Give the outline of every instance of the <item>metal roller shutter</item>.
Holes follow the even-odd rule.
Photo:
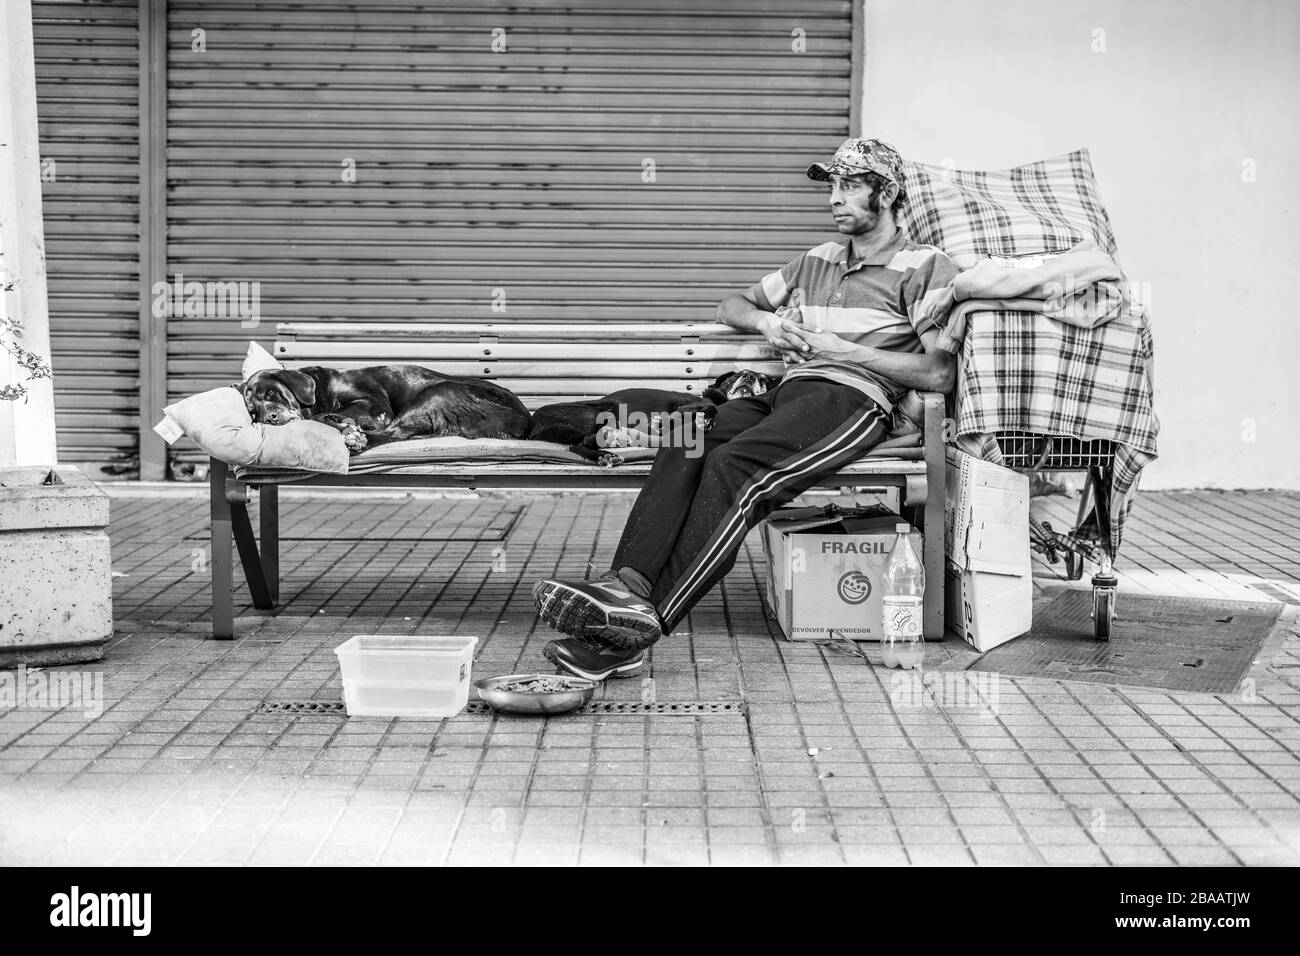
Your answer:
[[[80,465],[94,477],[134,476],[138,468],[139,384],[138,210],[139,188],[138,104],[138,10],[134,0],[33,4],[40,147],[43,167],[42,201],[46,246],[58,451],[61,461]]]
[[[829,154],[849,132],[852,12],[848,0],[652,0],[528,2],[495,11],[470,2],[295,3],[171,0],[168,42],[168,269],[190,281],[260,282],[260,326],[248,329],[235,317],[174,317],[169,320],[169,387],[172,398],[233,381],[248,338],[271,344],[275,321],[583,320],[709,320],[718,300],[828,235],[822,201],[801,171],[810,159]],[[195,29],[204,30],[205,52],[192,50]],[[355,163],[355,183],[343,181],[347,163]],[[794,51],[801,31],[806,52]]]

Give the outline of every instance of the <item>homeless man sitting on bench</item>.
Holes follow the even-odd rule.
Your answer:
[[[814,163],[807,176],[828,184],[831,215],[843,240],[820,244],[718,305],[717,319],[737,328],[763,334],[781,353],[788,369],[778,385],[763,395],[727,401],[704,434],[703,455],[671,442],[660,449],[630,514],[608,572],[591,581],[541,580],[531,592],[541,619],[569,637],[547,643],[543,654],[563,671],[595,680],[633,676],[643,667],[645,650],[676,627],[691,609],[732,567],[747,531],[823,478],[861,457],[889,435],[893,405],[910,389],[950,392],[955,381],[955,355],[937,349],[938,329],[920,319],[919,305],[926,292],[946,286],[959,271],[941,250],[909,241],[896,223],[905,189],[900,156],[892,146],[878,140],[850,139],[840,146],[829,163]]]

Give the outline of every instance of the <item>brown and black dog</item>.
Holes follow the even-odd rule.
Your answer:
[[[535,410],[527,437],[531,439],[566,444],[572,452],[605,465],[618,464],[616,448],[646,443],[659,436],[629,435],[627,428],[609,428],[609,421],[637,421],[662,422],[665,415],[678,417],[693,416],[701,428],[708,429],[719,405],[731,400],[760,395],[775,387],[780,378],[749,370],[722,375],[700,394],[656,389],[636,388],[620,390],[595,400],[550,404]]]
[[[445,437],[519,439],[529,432],[530,415],[516,395],[505,388],[484,379],[450,376],[414,365],[386,365],[343,370],[316,366],[293,370],[257,371],[240,388],[253,421],[280,425],[299,418],[320,421],[338,429],[350,449],[355,453],[370,445],[416,438]]]

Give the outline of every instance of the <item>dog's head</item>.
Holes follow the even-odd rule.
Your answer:
[[[710,386],[703,391],[703,398],[718,404],[734,399],[761,395],[772,389],[780,381],[779,377],[768,375],[747,369],[722,375]]]
[[[316,403],[316,385],[313,379],[302,372],[293,370],[266,370],[255,373],[239,387],[253,421],[275,425],[281,425],[304,417],[304,409],[308,409]]]

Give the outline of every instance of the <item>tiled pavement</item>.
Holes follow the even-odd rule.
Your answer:
[[[972,655],[951,638],[932,649],[926,665],[941,671],[938,700],[855,657],[777,639],[757,600],[760,552],[752,536],[733,574],[693,614],[688,627],[656,647],[647,679],[607,683],[605,700],[744,701],[746,711],[705,715],[567,716],[546,721],[467,714],[444,722],[255,714],[259,702],[340,697],[334,647],[356,632],[478,634],[477,676],[540,668],[547,630],[534,624],[527,584],[544,573],[579,574],[611,553],[631,499],[626,495],[381,496],[282,494],[285,605],[273,615],[241,609],[236,642],[208,641],[206,500],[196,487],[149,488],[113,487],[113,543],[118,631],[101,666],[61,669],[103,673],[104,713],[88,717],[81,707],[0,709],[0,863],[489,863],[1296,864],[1300,853],[1300,494],[1142,494],[1121,565],[1121,594],[1144,590],[1290,603],[1240,693],[1201,695],[964,674]],[[1044,602],[1062,585],[1042,568],[1035,581]],[[1046,507],[1061,525],[1069,504],[1053,498]]]

